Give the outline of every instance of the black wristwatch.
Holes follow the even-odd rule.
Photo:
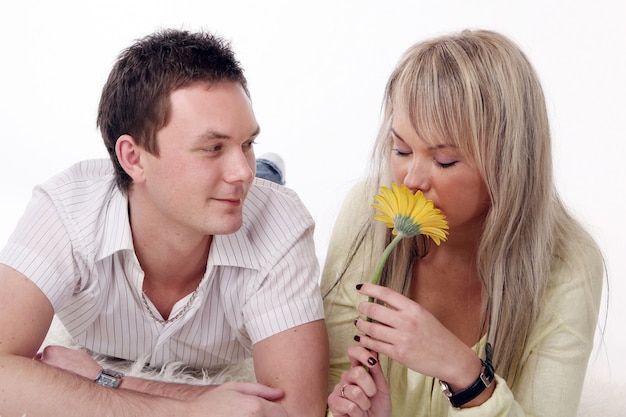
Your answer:
[[[94,381],[96,383],[103,386],[113,388],[118,388],[121,383],[124,374],[110,369],[101,369],[98,375]]]
[[[452,406],[458,408],[475,398],[491,385],[495,372],[492,363],[492,356],[493,352],[490,343],[487,343],[485,348],[486,354],[485,360],[481,360],[483,367],[479,376],[474,383],[465,389],[456,393],[451,391],[447,383],[443,381],[439,381],[441,389],[450,402]]]

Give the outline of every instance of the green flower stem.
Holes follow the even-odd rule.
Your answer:
[[[399,230],[395,238],[391,241],[384,251],[380,258],[374,273],[374,277],[370,283],[378,285],[382,270],[387,260],[387,259],[391,252],[395,247],[406,235]],[[371,297],[368,298],[369,302],[374,302],[374,299]]]
[[[397,244],[405,237],[408,237],[399,230],[398,233],[385,249],[380,258],[374,273],[374,276],[371,282],[373,284],[378,284],[384,266],[390,254]],[[370,302],[374,302],[374,298],[369,296],[368,301]],[[363,365],[366,371],[369,372],[369,366]],[[367,317],[367,321],[371,322],[373,320],[369,317]]]

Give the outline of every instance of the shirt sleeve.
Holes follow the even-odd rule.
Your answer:
[[[313,226],[307,228],[292,239],[285,237],[284,252],[280,250],[275,253],[275,258],[262,271],[259,275],[257,285],[249,287],[254,292],[250,294],[244,308],[244,315],[247,323],[246,327],[253,344],[282,331],[313,321],[323,319],[324,315],[319,287],[319,266],[315,252],[313,237]]]
[[[60,215],[50,198],[40,187],[34,189],[32,198],[4,248],[0,253],[0,262],[9,266],[20,272],[36,284],[46,295],[56,311],[72,293],[77,283],[77,275],[73,255],[72,242]]]

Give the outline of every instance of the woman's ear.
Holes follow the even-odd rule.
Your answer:
[[[119,137],[116,143],[115,149],[119,163],[125,171],[132,179],[134,183],[142,182],[144,179],[144,170],[141,156],[143,149],[137,145],[133,137],[125,134]]]

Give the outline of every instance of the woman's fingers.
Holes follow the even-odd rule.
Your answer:
[[[404,308],[410,300],[401,294],[389,288],[383,286],[366,283],[360,285],[357,290],[362,294],[383,302],[393,309],[399,310]]]
[[[337,417],[345,416],[356,417],[364,416],[371,405],[369,399],[362,391],[359,386],[348,382],[343,382],[343,376],[341,381],[335,386],[328,399],[328,405],[334,416]]]
[[[358,308],[359,312],[377,322],[393,328],[399,328],[407,326],[406,317],[421,317],[423,309],[419,304],[399,293],[388,288],[370,284],[364,284],[359,291],[364,295],[368,295],[385,304],[365,301],[359,303]]]
[[[372,367],[377,367],[380,369],[378,362],[376,353],[355,345],[348,348],[348,356],[352,364],[352,368],[342,374],[340,382],[334,387],[333,391],[329,397],[328,403],[334,415],[361,416],[371,408],[371,404],[370,397],[376,395],[377,391],[376,383],[372,375],[369,373]]]
[[[374,396],[377,390],[375,382],[368,371],[373,367],[381,368],[378,363],[378,354],[374,352],[357,345],[348,346],[347,354],[353,366],[349,372],[348,376],[350,381],[358,385],[368,397]]]

